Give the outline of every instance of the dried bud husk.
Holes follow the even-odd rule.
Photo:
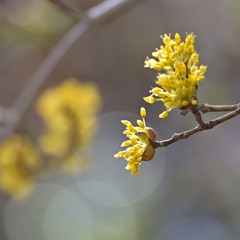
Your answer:
[[[146,148],[144,152],[141,160],[143,161],[147,161],[151,160],[154,156],[155,152],[155,150],[151,144],[149,144]]]
[[[148,133],[148,137],[152,140],[154,141],[156,138],[156,133],[154,129],[149,127],[146,127]]]

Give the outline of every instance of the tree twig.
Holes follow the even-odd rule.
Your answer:
[[[198,110],[205,114],[205,113],[212,112],[218,112],[231,111],[235,110],[239,107],[240,103],[231,105],[212,105],[205,103],[203,104],[199,104],[198,106]],[[191,112],[191,108],[186,108],[188,109],[181,109],[180,113],[184,116]]]
[[[240,114],[240,105],[238,104],[234,105],[237,106],[237,109],[220,117],[214,119],[204,123],[201,127],[199,123],[195,128],[179,133],[176,133],[169,139],[161,141],[154,141],[150,139],[150,141],[153,147],[155,148],[162,147],[166,147],[169,145],[182,139],[185,139],[189,137],[198,132],[205,130],[211,129],[216,126],[236,116]]]
[[[199,106],[199,110],[203,113],[212,112],[217,112],[230,111],[237,110],[235,109],[239,108],[240,102],[239,104],[229,105],[212,105],[205,103]]]
[[[191,109],[192,114],[194,115],[195,119],[198,123],[200,128],[204,129],[205,125],[205,123],[202,119],[201,113],[200,112],[198,106],[192,106]]]

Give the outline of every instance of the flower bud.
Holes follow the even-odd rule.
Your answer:
[[[154,156],[155,152],[155,150],[151,144],[149,144],[146,148],[142,156],[142,160],[141,158],[142,161],[147,161],[151,160]]]
[[[177,32],[175,35],[175,40],[176,44],[180,44],[181,40],[181,38],[179,34]]]
[[[140,112],[141,117],[144,118],[146,117],[146,112],[145,108],[141,107]]]

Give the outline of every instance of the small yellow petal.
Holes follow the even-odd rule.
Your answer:
[[[139,174],[139,167],[136,165],[134,165],[134,167],[132,169],[131,175],[135,175]]]
[[[132,170],[131,175],[135,175],[139,173],[139,167],[135,164],[129,164],[124,168],[127,170],[131,170],[131,172]]]
[[[131,141],[129,140],[125,141],[121,144],[121,147],[127,147],[131,145]]]
[[[191,101],[192,105],[197,105],[198,104],[197,100],[193,100]]]
[[[185,107],[186,106],[190,103],[189,102],[185,100],[183,101],[182,101],[181,105]]]
[[[132,125],[130,121],[126,120],[121,120],[122,123],[126,126]]]
[[[206,72],[207,67],[202,65],[201,65],[199,69],[201,73],[202,74]]]
[[[140,128],[144,128],[144,126],[145,126],[143,121],[139,120],[137,120],[137,123]]]
[[[168,111],[165,111],[159,115],[159,118],[164,118],[168,117],[169,114]]]
[[[146,101],[148,103],[153,104],[156,100],[154,97],[150,96],[142,98],[145,100],[143,101]]]
[[[134,145],[138,143],[138,139],[137,136],[133,135],[135,136],[129,136],[130,140],[131,140],[131,144]]]
[[[141,117],[144,118],[146,117],[146,112],[145,108],[141,107],[140,112]]]
[[[120,158],[124,155],[125,151],[119,151],[118,153],[113,156],[116,158]]]
[[[192,56],[192,60],[195,65],[197,65],[199,62],[199,55],[195,53],[193,53]]]
[[[132,134],[132,132],[128,130],[124,130],[126,131],[123,131],[123,135],[124,133],[127,137],[128,136]]]
[[[175,40],[176,44],[179,44],[181,42],[181,38],[179,34],[177,32],[175,35]]]

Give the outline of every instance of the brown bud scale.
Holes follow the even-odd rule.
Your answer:
[[[148,135],[149,138],[154,141],[156,138],[156,133],[154,129],[149,127],[146,127]]]
[[[151,144],[149,144],[146,148],[144,152],[141,160],[143,161],[147,161],[151,160],[154,156],[155,152],[155,150]]]

